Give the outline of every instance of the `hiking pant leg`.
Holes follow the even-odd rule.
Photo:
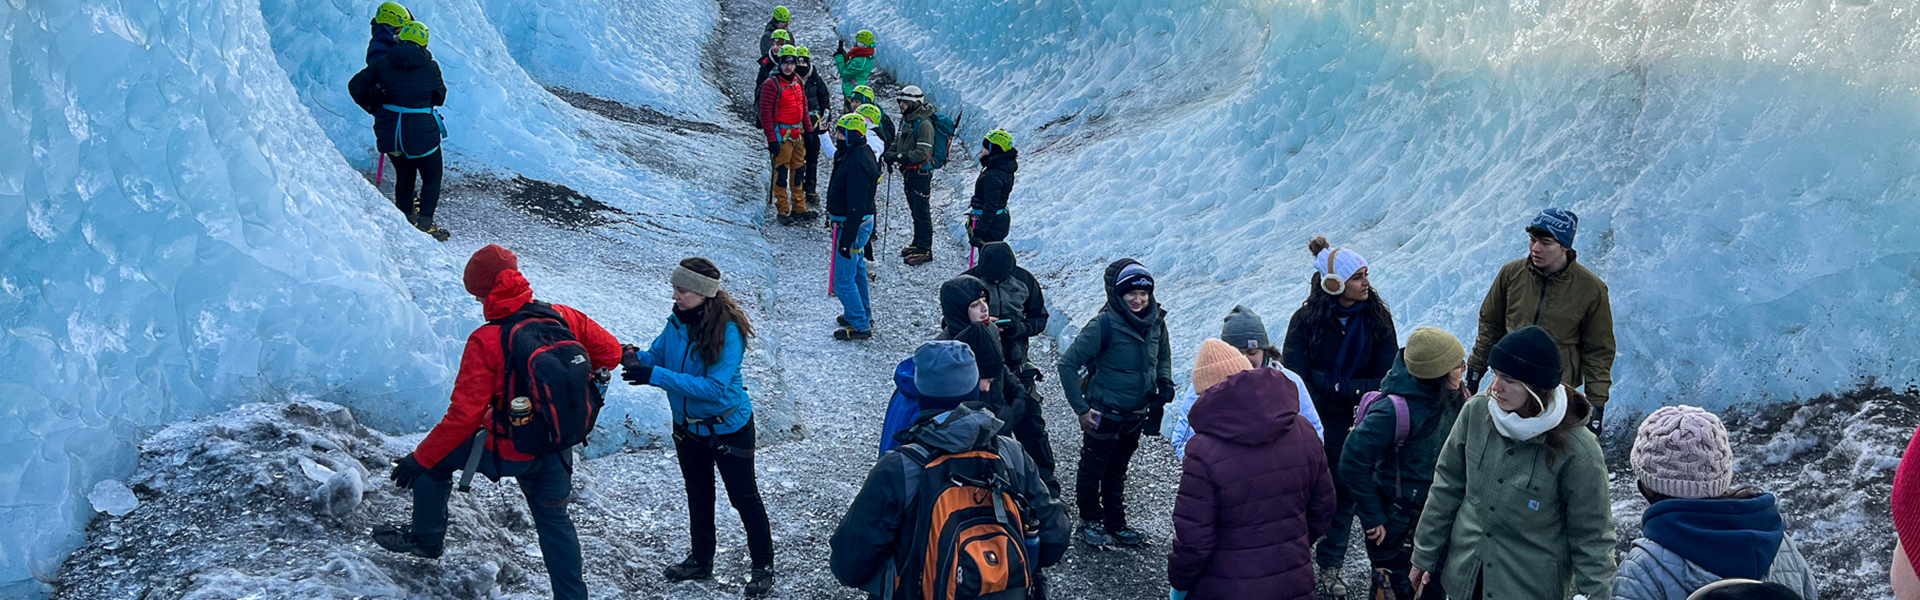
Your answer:
[[[1004,212],[995,212],[981,215],[976,222],[973,234],[978,241],[980,246],[987,243],[1005,241],[1009,233],[1010,215]]]
[[[1020,378],[1025,388],[1029,390],[1028,397],[1024,399],[1024,411],[1013,427],[1013,435],[1021,444],[1026,453],[1033,459],[1043,481],[1057,498],[1061,490],[1055,474],[1055,460],[1035,387],[1037,383],[1032,375],[1022,374]]]
[[[1341,452],[1353,424],[1352,417],[1355,407],[1335,400],[1321,405],[1316,408],[1330,408],[1333,412],[1321,412],[1325,432],[1324,449],[1333,475],[1336,494],[1336,510],[1333,521],[1325,537],[1318,542],[1315,549],[1315,562],[1320,569],[1343,567],[1350,542],[1354,511],[1352,497],[1337,469],[1341,459]]]
[[[419,171],[414,159],[409,159],[402,156],[388,155],[393,166],[395,179],[394,204],[405,215],[416,215],[416,199],[415,184]]]
[[[804,187],[803,172],[807,155],[806,146],[802,137],[787,138],[782,144],[775,172],[784,172],[785,194],[788,199],[788,207],[786,212],[793,213],[807,210]],[[776,187],[776,200],[780,197],[782,190]]]
[[[676,454],[686,488],[690,542],[690,557],[710,565],[713,560],[716,544],[715,506],[716,497],[713,454],[699,439],[683,431],[676,431],[674,437]]]
[[[536,527],[543,560],[548,571],[553,597],[557,600],[584,600],[588,597],[583,578],[582,552],[577,533],[567,509],[571,494],[571,474],[560,455],[548,455],[536,459],[529,470],[515,477],[525,497]]]
[[[715,454],[714,459],[726,488],[730,503],[740,516],[748,539],[749,552],[753,566],[771,566],[773,554],[769,520],[762,497],[758,490],[753,457],[755,442],[754,424],[751,419],[742,429],[734,433],[717,436],[717,441],[727,448]]]
[[[443,162],[444,150],[412,161],[420,174],[421,182],[418,204],[418,212],[421,217],[430,218],[435,215],[441,190],[443,171]]]
[[[1128,528],[1125,514],[1124,489],[1132,456],[1137,450],[1142,431],[1136,423],[1132,432],[1123,432],[1117,435],[1101,485],[1100,499],[1105,511],[1105,522],[1110,532]]]
[[[810,196],[817,194],[817,182],[819,155],[821,151],[819,134],[807,133],[804,137],[806,154],[804,166],[802,170],[804,192]]]
[[[930,252],[933,229],[930,210],[931,173],[924,171],[904,171],[903,185],[911,214],[914,228],[911,246]]]
[[[834,291],[843,306],[843,314],[853,329],[864,332],[871,330],[871,320],[867,271],[864,246],[872,234],[873,222],[870,218],[857,222],[842,222],[839,227],[859,227],[855,237],[851,257],[841,257],[836,253],[833,258],[835,267],[833,281]]]
[[[470,436],[466,441],[451,451],[426,473],[415,480],[412,488],[413,514],[411,529],[415,543],[425,548],[439,548],[443,546],[448,520],[448,501],[454,486],[453,479],[456,470],[463,468],[473,448],[473,440]],[[482,454],[482,464],[492,465],[492,454]]]
[[[1076,506],[1081,519],[1085,521],[1104,521],[1104,514],[1099,499],[1100,485],[1103,480],[1114,441],[1097,439],[1083,432],[1081,449],[1076,477]]]
[[[1389,499],[1384,503],[1388,510],[1385,526],[1385,539],[1377,545],[1371,540],[1366,540],[1366,549],[1373,573],[1372,578],[1378,580],[1384,569],[1387,586],[1394,598],[1413,599],[1410,575],[1413,533],[1417,527],[1421,506],[1403,507]],[[1367,597],[1378,597],[1377,581],[1369,581],[1372,592]]]

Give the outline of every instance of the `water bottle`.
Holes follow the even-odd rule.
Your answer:
[[[510,414],[510,424],[514,426],[524,426],[530,421],[532,414],[532,403],[529,397],[521,396],[512,399],[509,404]]]

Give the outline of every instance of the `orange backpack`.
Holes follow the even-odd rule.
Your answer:
[[[1002,458],[993,452],[980,450],[933,456],[920,444],[908,444],[898,449],[921,469],[915,502],[918,521],[910,549],[897,558],[907,562],[895,579],[893,599],[914,598],[921,600],[1024,600],[1029,597],[1032,569],[1030,552],[1026,542],[1026,519],[1021,503],[1012,493],[1008,470]]]

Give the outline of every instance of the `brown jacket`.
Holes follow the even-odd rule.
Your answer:
[[[1608,288],[1602,280],[1577,262],[1577,253],[1570,252],[1568,266],[1556,275],[1548,276],[1535,269],[1527,258],[1511,261],[1502,268],[1483,302],[1480,313],[1478,338],[1468,363],[1471,372],[1484,373],[1491,348],[1509,332],[1530,325],[1539,325],[1557,341],[1563,365],[1563,382],[1576,388],[1585,385],[1585,394],[1594,406],[1603,408],[1608,400],[1616,348]]]

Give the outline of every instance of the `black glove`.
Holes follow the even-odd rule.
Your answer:
[[[621,364],[622,368],[622,378],[631,385],[636,386],[649,383],[652,367],[643,364],[637,356],[638,352],[636,347],[626,345]]]
[[[844,259],[853,259],[854,243],[856,239],[860,221],[853,219],[846,219],[840,226],[836,241],[836,250],[839,256]]]
[[[843,39],[838,41],[835,56],[840,56],[844,55],[846,50],[845,45],[845,40]]]
[[[1474,395],[1479,393],[1480,387],[1485,371],[1469,371],[1465,379],[1465,383],[1469,395]]]
[[[1165,413],[1165,403],[1157,403],[1152,406],[1143,427],[1142,433],[1147,436],[1160,437]]]
[[[772,157],[777,158],[780,152],[781,144],[777,142],[768,142],[768,146],[767,146],[769,153]]]
[[[1157,381],[1157,386],[1155,402],[1156,404],[1156,410],[1175,399],[1177,389],[1173,382],[1169,379],[1162,378]]]
[[[1604,406],[1593,406],[1591,418],[1587,424],[1587,428],[1597,438],[1602,437],[1603,432],[1604,410]]]
[[[411,489],[416,479],[427,473],[428,469],[419,463],[413,454],[409,453],[395,464],[389,476],[396,486],[403,489]]]

